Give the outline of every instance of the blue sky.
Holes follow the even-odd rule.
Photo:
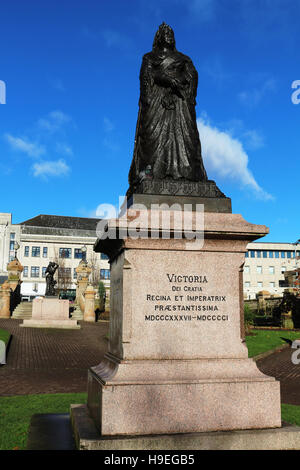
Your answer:
[[[191,57],[199,73],[197,115],[205,165],[210,179],[214,179],[225,194],[232,198],[233,212],[240,213],[250,222],[270,226],[270,234],[263,241],[293,242],[300,237],[298,182],[300,171],[300,106],[292,103],[292,82],[300,80],[299,59],[299,26],[300,0],[151,0],[97,0],[11,0],[0,4],[0,40],[1,48],[0,79],[6,83],[6,104],[0,104],[0,164],[2,195],[1,212],[13,212],[13,222],[17,223],[41,213],[77,216],[93,216],[98,205],[104,203],[118,203],[118,197],[126,193],[128,173],[132,157],[139,96],[139,72],[143,54],[151,50],[154,35],[160,23],[165,20],[174,29],[177,49]]]

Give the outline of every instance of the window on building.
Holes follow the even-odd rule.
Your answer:
[[[47,247],[43,247],[43,257],[46,258],[48,257],[48,248]]]
[[[110,270],[106,269],[101,269],[100,272],[100,279],[110,279]]]
[[[15,233],[11,232],[13,233],[10,233],[10,240],[15,240]]]
[[[245,266],[244,269],[244,273],[250,273],[250,266]]]
[[[39,276],[39,274],[40,268],[35,266],[32,266],[31,269],[31,277],[36,278],[40,277]]]
[[[262,288],[263,286],[263,282],[259,281],[261,282],[257,282],[257,286],[258,288]]]
[[[269,274],[275,274],[275,267],[273,266],[269,266]]]
[[[273,251],[269,251],[269,258],[273,258],[274,256],[274,252]]]
[[[29,256],[29,246],[25,246],[24,249],[24,256],[27,257]]]
[[[297,257],[295,255],[295,251],[293,251],[292,254],[292,258],[293,258]]]
[[[108,260],[109,259],[108,255],[107,255],[103,253],[102,252],[100,256],[101,260]]]
[[[23,277],[28,277],[28,266],[24,266],[23,273]]]
[[[73,268],[73,279],[77,279],[77,275],[76,268]]]
[[[59,251],[59,257],[62,258],[71,258],[72,254],[72,249],[70,248],[60,248]]]
[[[275,288],[275,282],[270,282],[270,286],[271,288]]]
[[[292,252],[291,251],[287,251],[287,258],[291,259],[291,254]]]
[[[286,270],[286,267],[284,266],[281,267],[281,271],[283,274]]]
[[[263,253],[263,258],[267,258],[268,256],[268,252],[264,250]]]
[[[256,270],[258,274],[262,274],[262,266],[257,266]]]
[[[250,283],[251,282],[247,281],[245,283],[245,288],[250,288]]]
[[[279,256],[279,251],[275,251],[275,258],[277,258],[278,260]]]
[[[69,277],[67,278],[71,277],[71,268],[64,267],[60,267],[58,268],[59,274],[62,277]]]
[[[248,250],[245,254],[245,258],[248,258],[249,257],[249,253]]]
[[[283,260],[286,256],[285,251],[281,251],[281,257]]]
[[[261,256],[262,252],[260,251],[256,251],[256,256],[257,258],[261,258]]]
[[[250,256],[251,258],[255,258],[255,251],[250,250],[252,251],[250,251]]]
[[[46,271],[47,267],[42,267],[42,277],[45,278],[46,276]]]
[[[75,248],[74,251],[74,258],[77,259],[82,259],[82,253],[81,249]]]
[[[14,241],[10,241],[10,251],[14,251],[14,247],[15,243]]]
[[[32,257],[40,257],[40,247],[33,246],[32,249]]]
[[[279,287],[284,288],[289,287],[288,282],[285,280],[279,280]]]
[[[12,255],[9,255],[9,262],[13,261],[15,259],[14,255],[10,254]]]

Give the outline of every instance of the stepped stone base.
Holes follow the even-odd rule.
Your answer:
[[[21,302],[15,309],[13,312],[12,317],[14,319],[30,319],[32,316],[32,302]]]
[[[46,297],[44,298],[38,298],[34,299],[33,304],[32,319],[26,320],[26,318],[23,322],[22,327],[52,328],[64,328],[77,329],[81,326],[77,324],[77,320],[69,319],[69,301],[56,298]]]
[[[284,424],[282,427],[274,429],[252,430],[225,431],[181,434],[159,435],[129,436],[101,436],[89,414],[86,405],[71,405],[71,420],[77,449],[82,450],[153,450],[269,450],[300,450],[300,427]]]
[[[77,320],[37,320],[32,319],[28,320],[24,320],[20,327],[24,327],[49,328],[53,328],[72,329],[81,329],[80,325],[77,324]]]

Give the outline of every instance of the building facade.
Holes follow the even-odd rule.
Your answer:
[[[91,280],[95,286],[101,279],[108,290],[110,285],[110,268],[107,256],[93,251],[93,246],[97,238],[96,229],[99,219],[44,215],[40,215],[19,224],[12,224],[12,213],[0,213],[0,285],[7,276],[7,264],[15,257],[15,241],[20,245],[16,255],[23,266],[21,292],[24,297],[31,298],[45,293],[45,271],[50,261],[54,261],[59,264],[60,269],[68,283],[70,289],[76,289],[76,269],[82,257],[82,247],[86,247],[86,258],[92,268]],[[300,245],[288,243],[256,242],[248,244],[243,273],[244,297],[248,299],[255,299],[258,292],[267,291],[273,296],[282,296],[287,284],[285,280],[284,273],[300,267],[300,261],[296,258],[300,257]]]
[[[287,271],[291,271],[297,268],[300,263],[298,259],[300,252],[300,245],[288,243],[254,242],[247,245],[248,251],[246,254],[243,277],[244,287],[244,295],[246,299],[255,299],[258,292],[263,291],[267,291],[273,296],[282,296],[287,285],[284,274]]]
[[[58,282],[57,287],[68,289],[76,289],[76,269],[82,258],[82,247],[86,248],[86,258],[92,269],[90,280],[96,286],[101,279],[108,289],[110,284],[110,269],[107,256],[93,251],[93,246],[97,238],[96,229],[99,219],[43,215],[38,216],[18,224],[12,224],[12,214],[0,213],[0,275],[3,279],[7,274],[6,266],[15,256],[15,241],[20,245],[16,255],[23,266],[21,293],[23,297],[31,298],[40,295],[44,295],[46,286],[45,277],[45,271],[50,261],[56,262],[59,266],[56,278]]]

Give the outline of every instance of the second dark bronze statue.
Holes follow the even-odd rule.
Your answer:
[[[200,139],[197,127],[195,109],[198,79],[198,74],[190,58],[176,50],[174,33],[170,26],[163,23],[159,28],[155,36],[152,52],[144,54],[140,75],[140,91],[139,112],[136,133],[134,153],[129,175],[130,192],[133,192],[139,183],[146,178],[157,180],[169,179],[196,182],[207,182],[207,176],[202,160]]]

